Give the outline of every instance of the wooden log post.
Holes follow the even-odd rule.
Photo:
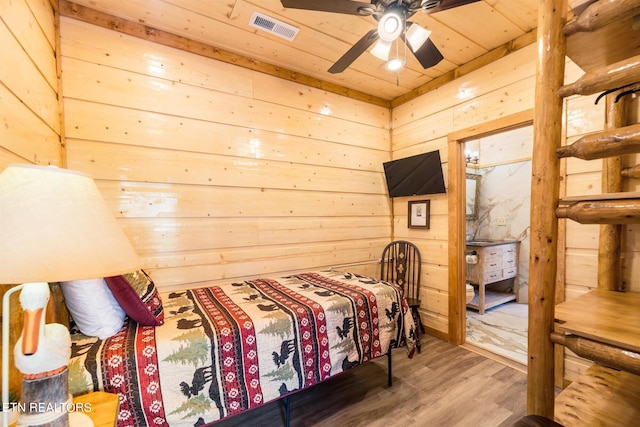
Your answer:
[[[529,289],[527,413],[553,419],[554,407],[554,361],[553,344],[550,337],[554,327],[555,286],[557,268],[558,220],[555,215],[560,183],[560,167],[556,152],[562,137],[562,117],[563,101],[558,92],[564,81],[566,42],[561,30],[566,19],[567,1],[545,0],[539,2],[537,43],[538,55],[536,68],[535,108],[531,192],[531,232]]]
[[[621,278],[621,258],[622,224],[604,224],[600,226],[599,235],[598,262],[598,289],[623,291],[625,286]],[[602,193],[622,192],[622,160],[620,156],[604,158],[602,174]],[[614,94],[609,94],[606,99],[606,127],[610,130],[616,129],[626,124],[627,103],[625,98],[615,103]]]

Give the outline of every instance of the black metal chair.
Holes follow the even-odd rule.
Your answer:
[[[400,240],[389,243],[384,249],[382,254],[380,279],[384,281],[396,283],[403,288],[407,302],[411,310],[412,316],[416,325],[416,329],[420,331],[416,335],[416,347],[419,353],[421,349],[419,337],[420,333],[425,333],[424,327],[421,321],[419,312],[420,300],[421,255],[419,249],[412,243],[407,241]]]

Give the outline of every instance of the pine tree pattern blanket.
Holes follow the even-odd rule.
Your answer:
[[[336,271],[323,271],[273,278],[265,278],[217,286],[161,293],[166,319],[162,326],[142,326],[129,319],[116,335],[103,340],[72,333],[72,358],[70,364],[70,393],[77,394],[88,391],[102,390],[120,394],[118,427],[165,426],[202,426],[278,399],[288,394],[311,386],[350,368],[387,353],[390,348],[405,346],[409,358],[415,350],[415,325],[401,290],[398,286],[367,277]]]

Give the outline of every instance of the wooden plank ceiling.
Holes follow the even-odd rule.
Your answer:
[[[305,10],[285,9],[278,0],[73,0],[75,4],[140,25],[157,29],[217,48],[268,65],[272,68],[299,75],[388,101],[398,101],[427,90],[440,81],[451,79],[465,70],[464,64],[480,66],[534,41],[537,22],[537,0],[485,0],[433,14],[417,13],[410,20],[432,31],[431,39],[445,58],[433,68],[423,69],[409,51],[407,67],[398,74],[386,70],[382,61],[365,51],[344,73],[332,74],[327,72],[331,65],[368,31],[376,26],[375,18]],[[250,26],[249,21],[254,10],[301,29],[296,38],[289,41]],[[68,14],[70,4],[61,0],[62,15]]]

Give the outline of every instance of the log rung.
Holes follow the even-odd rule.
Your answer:
[[[630,201],[619,201],[613,204],[605,201],[585,202],[580,202],[567,206],[559,206],[556,210],[556,214],[557,218],[564,218],[571,219],[582,224],[631,224],[640,223],[640,200]]]
[[[625,168],[621,171],[621,175],[626,178],[633,178],[637,179],[640,178],[640,165],[636,165],[634,166]]]
[[[575,82],[566,85],[560,88],[558,92],[559,96],[566,97],[573,95],[590,95],[601,91],[620,88],[636,83],[640,81],[640,54],[596,70],[585,73],[582,77]]]
[[[582,224],[629,224],[640,223],[640,194],[636,193],[609,193],[597,196],[571,197],[560,199],[556,211],[557,218],[564,218],[571,219]]]
[[[640,152],[640,124],[636,124],[624,127],[611,129],[605,131],[593,133],[585,136],[570,145],[561,147],[556,150],[558,158],[569,157],[575,157],[586,160],[590,160],[636,153]]]
[[[568,348],[579,356],[610,367],[635,374],[640,376],[640,354],[627,349],[624,349],[601,342],[592,340],[572,334],[568,335],[555,332],[551,333],[551,340],[555,343],[562,345]]]

